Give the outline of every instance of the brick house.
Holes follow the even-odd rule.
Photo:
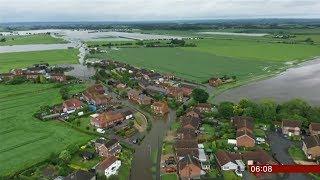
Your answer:
[[[193,86],[189,86],[189,85],[184,84],[180,86],[180,87],[182,91],[184,96],[187,97],[191,96],[192,92],[194,88]]]
[[[107,111],[109,112],[105,112],[92,117],[91,120],[91,125],[92,125],[99,128],[104,128],[112,126],[115,124],[119,123],[125,119],[125,118],[121,112],[115,111]]]
[[[110,156],[114,156],[118,155],[121,151],[121,147],[122,148],[118,140],[116,139],[112,139],[108,141],[104,140],[106,139],[97,139],[94,144],[95,144],[95,149],[99,156],[105,157]]]
[[[209,79],[209,81],[208,81],[210,86],[217,87],[221,85],[222,83],[223,85],[223,81],[219,78],[214,78],[216,77]]]
[[[320,123],[310,123],[309,127],[309,131],[311,135],[319,135],[320,133]]]
[[[253,134],[253,127],[254,129],[253,123],[253,119],[254,118],[250,117],[241,116],[231,117],[231,122],[235,125],[236,129],[236,136],[237,146],[246,147],[254,147],[255,145],[255,138]]]
[[[149,97],[143,94],[141,94],[141,91],[137,91],[137,90],[132,89],[128,91],[127,95],[129,100],[130,100],[141,105],[147,105],[151,104],[152,98]]]
[[[73,98],[68,100],[67,100],[63,102],[63,112],[70,113],[72,113],[79,109],[83,108],[83,105],[81,101],[77,99]]]
[[[205,174],[203,170],[202,172],[200,161],[199,163],[199,160],[191,155],[188,155],[184,157],[179,161],[178,162],[178,173],[181,180],[198,179],[200,179],[200,176],[204,174]]]
[[[168,105],[167,102],[161,101],[157,101],[159,102],[154,102],[151,106],[151,108],[155,114],[159,114],[164,115],[168,113],[169,111]]]
[[[183,128],[192,129],[193,131],[197,131],[199,128],[201,123],[201,119],[193,117],[184,116],[182,117],[181,118],[181,127]]]
[[[175,87],[169,87],[168,86],[167,91],[168,96],[172,97],[176,100],[180,102],[182,102],[184,97],[183,90],[182,92],[181,88]]]
[[[65,82],[67,79],[65,75],[63,74],[50,74],[50,79],[52,79],[54,81],[61,82]]]
[[[291,136],[296,135],[296,136],[300,135],[301,125],[302,123],[300,121],[292,120],[283,120],[281,125],[282,133],[285,135]]]
[[[240,154],[236,153],[230,153],[226,151],[222,150],[218,150],[215,154],[216,161],[218,165],[222,171],[229,171],[229,170],[233,171],[239,169],[239,166],[237,162],[235,161],[240,160],[242,161],[242,158]]]
[[[212,107],[210,103],[199,103],[195,108],[202,113],[205,112],[211,112],[212,111]]]
[[[320,157],[320,140],[319,135],[310,135],[312,136],[305,137],[305,139],[303,141],[302,150],[303,150],[305,154],[308,159],[318,159],[316,158]]]
[[[201,112],[195,108],[192,108],[188,110],[185,115],[186,116],[197,118],[200,118],[201,116]]]

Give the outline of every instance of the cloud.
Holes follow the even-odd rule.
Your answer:
[[[0,22],[23,21],[109,21],[142,20],[155,20],[190,19],[233,18],[257,18],[278,17],[295,18],[299,17],[304,18],[320,18],[320,0],[228,0],[27,0],[0,0]]]

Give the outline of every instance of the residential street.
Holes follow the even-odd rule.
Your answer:
[[[290,140],[286,139],[279,131],[277,132],[273,132],[270,134],[268,136],[271,147],[271,153],[275,155],[274,158],[278,161],[283,164],[294,164],[294,162],[293,160],[288,153],[288,151],[289,147],[293,144]],[[286,174],[284,175],[284,179],[293,180],[304,180],[311,179],[311,178],[304,174],[296,173],[292,173],[294,174]]]

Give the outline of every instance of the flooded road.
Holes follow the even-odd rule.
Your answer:
[[[143,180],[160,179],[160,172],[159,163],[162,147],[162,143],[164,136],[171,124],[175,120],[176,116],[175,111],[170,110],[170,112],[167,117],[168,118],[162,119],[154,119],[152,122],[152,128],[143,141],[141,145],[135,148],[135,151],[132,164],[130,180]]]
[[[53,50],[62,49],[67,49],[70,47],[75,47],[74,44],[70,43],[66,44],[36,44],[20,45],[4,46],[0,46],[0,53],[4,53],[19,52],[37,51]]]
[[[269,79],[251,83],[240,87],[228,90],[214,98],[216,102],[228,101],[237,102],[242,99],[245,98],[251,99],[257,101],[268,98],[274,99],[277,102],[282,102],[290,100],[294,98],[300,98],[308,102],[313,105],[320,105],[320,96],[318,95],[320,90],[320,58],[300,64],[299,67],[291,68],[275,77]]]

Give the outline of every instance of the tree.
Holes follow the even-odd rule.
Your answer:
[[[6,38],[2,38],[1,37],[0,42],[6,42]]]
[[[59,91],[61,96],[63,100],[65,100],[69,99],[69,91],[67,86],[63,86],[59,89],[61,90]]]
[[[191,95],[194,100],[200,103],[204,103],[207,102],[207,101],[209,97],[209,95],[205,90],[201,89],[197,89],[199,88],[193,90]]]
[[[69,151],[67,150],[63,150],[59,155],[59,159],[63,161],[62,162],[66,163],[65,164],[69,163],[71,159],[71,155]]]
[[[232,117],[233,115],[234,117],[234,104],[231,102],[221,102],[218,107],[218,111],[221,117],[227,118],[228,119]]]
[[[276,120],[277,112],[276,113],[277,107],[277,106],[275,102],[270,100],[265,100],[261,102],[260,107],[262,116],[261,119],[268,121],[272,121]]]

